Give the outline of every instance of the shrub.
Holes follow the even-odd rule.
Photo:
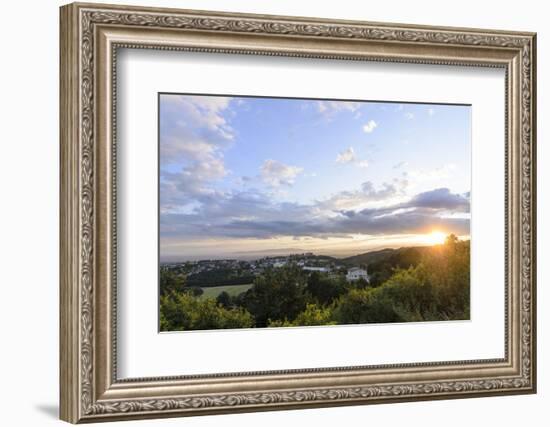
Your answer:
[[[297,315],[293,322],[286,319],[282,320],[268,320],[268,327],[305,326],[333,325],[337,323],[332,318],[332,310],[328,307],[322,307],[315,304],[307,304],[305,310]]]
[[[299,313],[305,309],[309,298],[306,292],[306,276],[297,268],[289,267],[268,270],[261,276],[256,278],[253,286],[247,291],[243,297],[243,301],[244,307],[255,317],[257,327],[264,327],[268,325],[268,321],[285,320],[293,321]]]
[[[208,299],[202,300],[194,297],[186,292],[162,296],[160,303],[160,322],[161,330],[166,331],[198,330],[211,329],[248,328],[254,326],[254,319],[250,313],[243,308],[239,308],[225,309],[213,299]]]

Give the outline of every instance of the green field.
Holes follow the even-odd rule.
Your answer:
[[[200,298],[202,299],[211,298],[215,298],[221,293],[225,291],[231,296],[235,296],[239,294],[248,290],[252,285],[251,283],[249,284],[236,285],[226,286],[206,287],[202,288],[204,292]]]

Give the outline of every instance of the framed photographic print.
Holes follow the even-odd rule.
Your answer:
[[[461,105],[207,95],[159,93],[159,112],[160,332],[176,331],[430,321],[470,320],[470,251],[471,105]]]
[[[74,3],[61,8],[61,418],[72,423],[84,422],[527,393],[536,391],[535,33],[451,28]]]

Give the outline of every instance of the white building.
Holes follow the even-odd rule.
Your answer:
[[[369,282],[369,278],[366,269],[364,269],[355,267],[350,269],[347,273],[346,278],[348,282],[356,281],[360,279],[363,279]]]

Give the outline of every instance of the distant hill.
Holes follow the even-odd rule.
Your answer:
[[[352,265],[359,264],[368,264],[386,259],[397,251],[396,249],[388,248],[384,249],[368,252],[361,254],[355,255],[340,259],[346,264]]]
[[[424,247],[404,247],[395,249],[389,248],[364,253],[341,259],[341,261],[348,265],[368,264],[381,264],[386,263],[403,266],[403,264],[409,263],[412,265],[416,264],[419,260],[420,256],[426,251],[430,249],[430,247],[422,246]]]

